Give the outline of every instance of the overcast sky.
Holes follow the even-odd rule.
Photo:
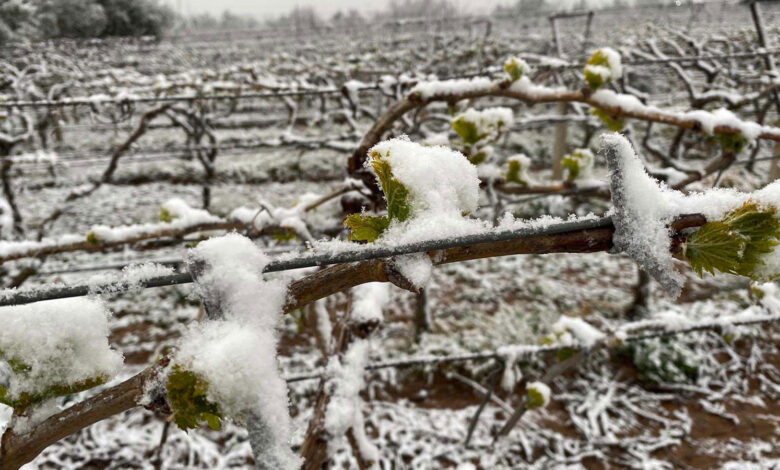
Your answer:
[[[182,13],[189,14],[208,12],[218,15],[227,9],[236,14],[248,14],[253,15],[260,19],[277,16],[287,12],[297,5],[302,6],[313,6],[325,16],[329,16],[339,10],[357,9],[363,12],[371,12],[381,9],[389,0],[218,0],[162,0]],[[454,0],[455,4],[468,11],[472,11],[478,8],[482,11],[492,11],[496,5],[515,3],[513,0]]]

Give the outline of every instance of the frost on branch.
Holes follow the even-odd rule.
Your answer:
[[[111,227],[104,225],[96,225],[91,227],[86,237],[86,241],[91,244],[118,242],[155,233],[165,229],[181,229],[198,225],[220,222],[224,220],[211,214],[206,210],[192,208],[181,199],[175,198],[166,202],[160,207],[158,223],[137,224],[117,227]]]
[[[625,252],[674,296],[679,295],[685,278],[674,269],[669,226],[676,217],[685,214],[702,214],[709,221],[686,238],[682,245],[683,256],[697,273],[720,271],[749,277],[754,280],[765,281],[776,278],[780,272],[780,252],[777,248],[780,232],[777,210],[780,205],[780,180],[748,195],[732,189],[717,188],[704,192],[685,194],[670,189],[649,176],[627,140],[618,134],[603,136],[603,150],[609,166],[615,230],[613,241],[616,250]]]
[[[433,238],[455,236],[483,230],[484,226],[476,221],[465,219],[464,215],[474,212],[478,208],[479,192],[479,180],[477,170],[461,153],[444,147],[436,146],[425,147],[402,137],[382,142],[370,149],[366,166],[374,172],[385,196],[387,204],[387,215],[377,216],[354,214],[347,218],[345,225],[351,229],[351,239],[370,242],[381,238],[383,242],[401,243]]]
[[[552,326],[553,336],[549,338],[556,338],[549,344],[557,344],[570,346],[591,348],[598,342],[606,338],[605,334],[580,318],[567,316],[561,316]]]
[[[584,77],[590,88],[594,91],[607,83],[619,79],[622,75],[622,67],[620,54],[612,48],[605,47],[595,51],[589,60],[588,60],[584,69]]]
[[[178,424],[186,428],[199,423],[199,417],[213,427],[219,427],[219,417],[229,416],[246,423],[255,459],[270,468],[292,469],[300,466],[300,459],[291,452],[290,441],[292,426],[288,411],[287,387],[279,372],[276,352],[278,340],[275,329],[280,318],[286,295],[286,283],[263,280],[262,271],[270,259],[247,239],[235,233],[204,241],[188,253],[187,262],[195,276],[198,290],[210,320],[191,328],[181,340],[175,360],[174,371],[168,384],[169,400]],[[182,397],[183,393],[198,399],[195,407],[176,407],[177,403],[193,404]],[[180,387],[180,381],[189,381],[194,388]]]
[[[382,282],[372,282],[356,286],[352,291],[354,296],[350,320],[358,324],[377,323],[381,323],[383,319],[383,310],[390,300],[390,295],[389,284]]]
[[[674,269],[672,256],[670,252],[670,234],[667,225],[672,219],[667,200],[672,191],[661,185],[648,175],[627,139],[617,133],[603,136],[603,150],[610,170],[610,182],[613,206],[615,231],[613,242],[616,251],[623,251],[633,258],[637,263],[675,297],[679,295],[683,282],[683,276]]]
[[[329,379],[326,386],[330,391],[330,401],[327,408],[324,423],[325,428],[329,435],[337,438],[343,436],[350,430],[364,461],[373,462],[375,469],[379,457],[379,453],[376,447],[370,442],[365,433],[360,392],[364,386],[364,371],[369,355],[369,344],[367,340],[356,340],[349,348],[342,358],[333,357],[328,364],[327,371]],[[338,441],[333,440],[329,442],[329,451],[332,455],[334,450],[332,446]]]
[[[419,290],[425,287],[430,279],[433,267],[431,258],[424,253],[417,253],[413,254],[405,255],[395,257],[393,261],[393,266],[406,280],[410,281],[413,287]]]
[[[0,388],[0,402],[13,407],[24,408],[52,397],[66,395],[91,388],[105,382],[114,375],[122,363],[122,355],[109,347],[108,339],[109,331],[107,320],[108,313],[101,300],[86,298],[78,298],[39,302],[27,305],[0,308],[0,362],[5,362],[9,366],[10,376]]]

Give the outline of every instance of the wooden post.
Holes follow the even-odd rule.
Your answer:
[[[774,150],[773,155],[775,158],[772,162],[770,169],[770,177],[769,182],[772,182],[780,178],[780,142],[776,142],[774,146]]]
[[[586,27],[584,36],[582,53],[584,56],[587,51],[588,46],[590,42],[590,38],[593,18],[594,16],[594,12],[589,10],[587,18]]]
[[[758,1],[754,1],[750,3],[751,14],[756,29],[759,45],[766,50],[770,47],[765,34],[761,12]],[[770,169],[770,182],[774,181],[780,177],[780,162],[773,160]],[[766,70],[772,74],[775,70],[774,56],[770,54],[766,54],[764,58]],[[778,113],[780,113],[780,95],[776,89],[771,92]],[[780,143],[776,143],[774,149],[773,156],[777,157],[780,156]],[[752,158],[746,169],[753,171],[754,160]]]
[[[427,289],[423,288],[416,297],[415,322],[415,340],[418,342],[423,332],[430,332],[431,328],[431,323],[430,312],[428,306],[428,302]]]
[[[562,57],[562,52],[559,35],[557,23],[555,16],[551,16],[549,19],[551,23],[552,33],[557,55],[558,57]]]
[[[568,131],[568,126],[567,122],[563,121],[556,124],[554,132],[553,155],[552,154],[553,164],[553,172],[552,176],[553,180],[560,180],[563,176],[563,171],[561,161],[568,151],[567,141]],[[566,115],[568,106],[566,102],[559,102],[557,105],[557,111],[559,115]]]

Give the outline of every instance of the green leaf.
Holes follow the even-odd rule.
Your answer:
[[[8,406],[13,406],[11,402],[10,398],[7,397],[7,392],[6,388],[1,385],[0,386],[0,403],[4,404]]]
[[[192,372],[184,369],[176,364],[169,375],[166,387],[168,400],[172,410],[174,422],[183,430],[198,428],[205,424],[218,431],[221,427],[221,421],[222,417],[217,404],[207,400],[209,385],[203,378]]]
[[[600,119],[606,126],[610,130],[614,132],[618,132],[622,130],[625,126],[625,120],[612,116],[604,110],[597,108],[591,109],[591,114],[592,114],[600,118]]]
[[[505,179],[508,182],[516,183],[524,186],[528,186],[528,182],[523,179],[522,175],[524,170],[520,161],[510,159],[508,162],[508,170]]]
[[[567,169],[568,173],[567,181],[572,181],[576,179],[579,175],[580,171],[579,160],[571,157],[571,155],[567,155],[562,158],[561,163],[563,167]]]
[[[594,53],[589,60],[588,60],[584,69],[584,77],[589,86],[592,90],[596,90],[609,81],[609,79],[605,79],[601,74],[597,72],[597,68],[604,67],[611,70],[611,67],[607,56],[601,49],[597,49]]]
[[[463,117],[453,120],[451,124],[453,129],[461,138],[465,144],[472,145],[484,138],[488,134],[480,134],[476,123],[470,121]]]
[[[717,138],[724,151],[728,151],[732,152],[736,154],[740,153],[748,143],[747,139],[741,134],[719,134]]]
[[[411,207],[409,201],[409,190],[393,176],[390,165],[384,157],[377,152],[373,152],[371,164],[379,181],[386,199],[388,212],[388,218],[392,221],[397,221],[402,222],[408,219],[411,214]]]
[[[694,271],[701,277],[704,271],[714,274],[716,270],[722,272],[736,274],[736,270],[740,263],[740,254],[745,246],[745,239],[731,232],[729,226],[722,222],[712,222],[704,225],[688,239],[685,255]]]
[[[567,181],[571,182],[575,180],[579,177],[585,175],[592,166],[594,162],[594,158],[591,152],[586,149],[578,149],[569,154],[564,156],[561,161],[562,166],[567,169]]]
[[[474,165],[478,165],[482,163],[487,159],[488,155],[486,152],[482,151],[479,152],[473,155],[468,158],[469,162],[473,164]]]
[[[527,388],[527,408],[543,407],[545,404],[545,400],[544,396],[541,391],[535,388]]]
[[[506,61],[504,65],[504,69],[507,73],[512,81],[515,81],[521,78],[526,72],[528,67],[527,63],[521,59],[513,57]]]
[[[220,417],[216,415],[209,413],[203,413],[206,420],[207,425],[213,430],[218,431],[221,429],[221,424]]]
[[[299,238],[295,231],[289,228],[281,227],[273,232],[272,236],[276,241],[283,242],[290,242]]]
[[[755,280],[763,280],[756,270],[764,264],[762,256],[772,252],[777,245],[780,238],[780,221],[774,207],[762,207],[748,200],[742,207],[731,212],[721,221],[707,222],[688,238],[685,249],[685,256],[694,270],[701,276],[704,270],[713,274],[716,271],[745,276]]]
[[[91,245],[98,245],[101,243],[97,235],[93,232],[89,232],[86,237],[86,242]]]
[[[158,218],[160,222],[164,222],[168,223],[172,222],[174,217],[173,216],[169,210],[168,210],[164,207],[160,207],[159,212],[159,214]]]
[[[373,216],[361,214],[352,214],[345,219],[344,225],[351,230],[350,240],[355,241],[360,241],[373,242],[389,227],[389,219],[385,216]]]

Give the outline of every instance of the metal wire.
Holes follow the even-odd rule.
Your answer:
[[[165,102],[187,102],[213,100],[235,100],[266,99],[295,96],[306,96],[336,94],[342,93],[341,88],[326,88],[311,90],[287,91],[268,93],[252,93],[232,95],[161,96],[157,97],[112,98],[91,99],[89,98],[57,100],[36,100],[0,102],[0,109],[7,108],[81,106],[85,105],[108,104],[154,103]],[[780,48],[771,50],[740,53],[674,57],[653,59],[639,59],[622,62],[627,66],[642,66],[678,62],[687,62],[704,60],[736,59],[761,57],[780,54]],[[474,72],[446,78],[443,80],[463,78],[470,78],[500,70],[494,67],[489,67],[483,72]],[[561,68],[574,69],[583,67],[586,63],[573,63],[559,66],[541,66],[541,68]],[[356,88],[356,91],[377,90],[382,88],[378,85],[367,85]]]
[[[266,265],[263,272],[270,273],[305,268],[341,264],[392,257],[407,254],[433,251],[459,247],[557,234],[576,231],[609,228],[613,226],[611,217],[600,218],[554,224],[544,227],[535,227],[486,233],[443,239],[430,240],[395,246],[386,246],[356,245],[354,250],[320,254],[305,255],[293,258],[277,259]],[[138,287],[145,288],[179,285],[194,282],[189,273],[177,273],[168,275],[149,278],[132,285],[123,280],[114,281],[101,284],[86,284],[22,290],[13,289],[0,292],[0,306],[21,305],[40,301],[83,296],[99,291],[122,292]]]
[[[500,359],[504,357],[496,350],[475,353],[441,356],[424,356],[410,357],[366,364],[365,370],[379,370],[387,368],[395,368],[412,367],[422,365],[437,364],[478,360]],[[770,315],[763,318],[739,321],[709,323],[697,325],[677,330],[663,331],[655,331],[630,335],[622,339],[626,342],[635,342],[654,338],[675,336],[709,330],[716,330],[721,329],[725,326],[749,326],[759,324],[780,322],[780,315]],[[573,349],[579,349],[583,346],[571,345],[550,346],[528,345],[512,345],[508,347],[520,349],[527,348],[527,355],[532,356]],[[324,370],[320,369],[314,372],[290,375],[285,380],[289,383],[318,379],[324,376]]]

